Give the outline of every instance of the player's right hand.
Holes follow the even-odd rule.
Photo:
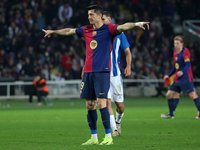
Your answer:
[[[43,32],[45,32],[45,36],[43,37],[48,37],[49,38],[53,32],[53,30],[46,30],[42,29]]]
[[[163,79],[166,80],[169,78],[168,74],[167,76],[166,74]]]
[[[84,72],[82,72],[81,75],[81,79],[83,79]]]
[[[177,74],[178,77],[180,77],[184,74],[183,73],[182,71],[178,71]]]
[[[127,76],[131,75],[131,68],[130,67],[126,67],[124,71],[125,76]]]

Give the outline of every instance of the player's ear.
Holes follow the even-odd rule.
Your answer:
[[[99,15],[102,20],[103,15],[100,13]]]
[[[109,21],[110,23],[112,19],[109,17]]]

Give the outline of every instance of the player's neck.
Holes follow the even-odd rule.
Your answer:
[[[104,24],[101,22],[97,22],[97,23],[93,25],[94,30],[95,29],[99,28]]]
[[[180,53],[183,49],[183,47],[179,49],[177,49],[177,53]]]

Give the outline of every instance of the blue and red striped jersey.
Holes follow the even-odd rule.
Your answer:
[[[184,47],[182,51],[178,54],[177,55],[177,51],[175,48],[173,55],[174,62],[176,71],[175,73],[176,75],[174,79],[174,82],[180,82],[178,83],[185,82],[192,82],[193,78],[193,74],[192,72],[191,65],[190,68],[186,71],[188,72],[183,72],[183,75],[180,77],[177,76],[177,72],[182,70],[185,66],[186,65],[185,61],[190,60],[190,51],[186,48]]]
[[[109,72],[110,70],[109,64],[110,58],[110,53],[112,46],[111,47],[114,38],[117,34],[117,26],[119,25],[115,25],[111,23],[109,24],[104,24],[99,28],[95,29],[94,30],[93,25],[89,25],[81,27],[76,29],[76,34],[80,37],[84,37],[86,45],[86,58],[84,67],[84,71],[85,73],[92,72]]]
[[[111,70],[110,72],[111,76],[116,76],[121,74],[120,69],[120,65],[121,51],[123,51],[129,47],[130,47],[130,46],[126,37],[123,32],[119,35],[117,35],[114,41],[113,48],[111,54]]]

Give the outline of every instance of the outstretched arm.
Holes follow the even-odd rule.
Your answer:
[[[139,27],[145,30],[144,25],[147,25],[147,29],[149,30],[149,23],[151,22],[138,22],[134,23],[130,22],[131,23],[126,23],[118,26],[117,29],[118,32],[120,33],[124,31],[133,29],[135,27]]]
[[[131,75],[131,65],[132,57],[129,46],[128,48],[124,50],[124,51],[126,55],[126,59],[127,65],[124,71],[125,76],[127,76]]]
[[[49,37],[52,35],[50,34],[55,34],[68,36],[69,35],[75,35],[76,33],[76,29],[74,28],[63,28],[65,29],[55,30],[46,30],[42,29],[43,32],[45,32],[45,36],[43,37]]]

